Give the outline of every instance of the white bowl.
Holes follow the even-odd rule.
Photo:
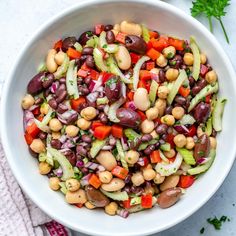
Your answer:
[[[40,28],[24,48],[16,63],[12,68],[11,74],[6,82],[2,98],[1,119],[2,142],[11,168],[17,180],[23,189],[36,204],[50,216],[65,225],[75,230],[94,235],[110,236],[145,235],[161,231],[170,227],[185,219],[201,207],[217,190],[229,172],[234,160],[236,151],[236,138],[236,128],[234,124],[236,119],[235,109],[236,105],[236,97],[235,74],[228,58],[222,48],[211,33],[197,21],[180,10],[168,4],[155,0],[115,1],[93,0],[82,2],[57,16]],[[30,155],[23,136],[21,99],[25,93],[28,82],[36,72],[38,65],[44,60],[45,54],[55,41],[62,37],[73,35],[79,36],[80,33],[92,27],[97,23],[117,23],[124,19],[147,24],[150,28],[184,38],[188,39],[191,34],[195,36],[200,47],[207,55],[211,64],[218,74],[220,85],[220,94],[228,99],[223,120],[223,131],[218,137],[218,143],[216,160],[210,170],[195,182],[178,203],[170,208],[164,210],[157,207],[153,209],[134,214],[127,219],[116,217],[111,217],[98,210],[90,211],[85,208],[79,209],[66,203],[62,194],[51,191],[48,186],[48,179],[38,174],[37,161]]]

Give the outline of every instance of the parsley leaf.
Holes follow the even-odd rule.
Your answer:
[[[213,17],[218,20],[222,28],[224,35],[226,39],[227,43],[229,43],[229,39],[222,21],[222,17],[226,15],[226,13],[225,8],[230,5],[230,0],[195,0],[191,9],[190,8],[192,17],[196,17],[202,14],[206,16],[208,19],[209,23],[210,31],[213,32],[212,20],[212,16]]]
[[[230,219],[226,216],[222,215],[224,216],[220,216],[222,217],[219,219],[216,217],[215,216],[212,220],[212,218],[208,218],[207,221],[208,223],[213,225],[216,230],[220,230],[222,225],[222,222],[226,222],[226,220],[230,221]]]
[[[200,231],[200,234],[203,234],[205,230],[205,228],[203,226]]]

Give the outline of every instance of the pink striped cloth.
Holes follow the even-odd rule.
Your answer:
[[[7,236],[46,236],[50,235],[53,236],[67,236],[71,235],[70,230],[69,230],[60,224],[56,222],[51,219],[43,212],[23,193],[11,171],[8,164],[3,151],[1,143],[0,144],[0,236]]]

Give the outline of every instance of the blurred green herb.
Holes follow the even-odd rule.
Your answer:
[[[230,220],[227,216],[223,216],[219,219],[216,217],[212,218],[208,218],[207,221],[208,223],[213,225],[216,230],[220,230],[222,225],[222,222],[225,222],[226,220],[230,221]]]
[[[209,23],[210,31],[213,32],[212,20],[212,16],[213,17],[219,21],[226,39],[227,43],[229,43],[229,39],[225,29],[224,25],[222,21],[222,17],[226,15],[227,12],[225,10],[226,7],[230,5],[230,0],[195,0],[191,9],[191,15],[194,17],[204,14],[208,19]]]

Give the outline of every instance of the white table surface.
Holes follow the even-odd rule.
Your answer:
[[[79,1],[63,0],[56,1],[54,0],[0,0],[0,53],[1,57],[0,66],[0,86],[3,84],[14,61],[21,48],[38,27],[55,14]],[[203,235],[231,236],[236,235],[236,206],[234,207],[236,203],[236,190],[235,186],[236,178],[236,163],[224,183],[214,196],[199,210],[185,221],[166,231],[154,235],[157,236],[193,236],[200,235],[199,231],[203,227],[205,227],[205,231]],[[235,68],[236,68],[236,29],[235,25],[236,21],[236,0],[231,0],[231,6],[227,9],[228,13],[226,17],[223,18],[231,43],[230,45],[227,44],[224,38],[222,31],[217,22],[213,22],[215,35],[229,56]],[[219,217],[225,215],[230,217],[231,221],[224,223],[221,230],[217,231],[210,225],[206,221],[207,218],[217,216]],[[192,1],[188,0],[168,0],[166,1],[182,9],[188,13]],[[207,25],[207,21],[204,19],[200,19],[203,24]],[[73,233],[78,236],[82,234],[79,233]]]

